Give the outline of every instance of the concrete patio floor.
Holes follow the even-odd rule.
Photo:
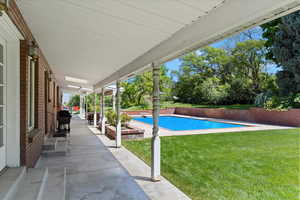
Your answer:
[[[190,198],[180,190],[168,181],[168,180],[161,176],[159,182],[153,182],[150,180],[151,172],[151,168],[143,161],[131,152],[127,150],[127,149],[123,147],[119,148],[114,148],[115,144],[116,144],[114,140],[111,140],[103,134],[102,136],[100,132],[97,128],[93,128],[93,126],[89,126],[90,130],[102,141],[102,143],[109,147],[109,149],[114,156],[116,158],[135,180],[138,184],[152,200],[190,200]]]
[[[169,181],[162,177],[160,182],[151,182],[150,177],[151,168],[125,148],[114,148],[115,141],[109,139],[105,136],[100,134],[99,130],[87,125],[87,121],[83,120],[78,117],[73,117],[71,125],[71,129],[69,151],[65,157],[41,157],[36,167],[38,168],[43,167],[54,168],[66,168],[67,173],[66,178],[66,192],[67,200],[144,200],[148,199],[159,200],[191,200],[186,195],[173,185]]]
[[[71,129],[72,127],[69,147],[71,151],[64,157],[42,157],[39,161],[36,167],[63,168],[67,168],[66,185],[66,189],[67,199],[74,200],[143,200],[150,199],[146,193],[144,192],[127,171],[100,140],[88,129],[85,121],[76,118],[72,120]]]

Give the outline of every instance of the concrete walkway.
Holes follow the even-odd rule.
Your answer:
[[[37,166],[38,167],[61,168],[67,168],[66,187],[67,199],[74,200],[143,200],[150,199],[146,193],[141,188],[127,171],[99,139],[98,137],[93,134],[88,128],[84,120],[77,119],[73,119],[71,124],[70,151],[65,157],[53,157],[41,158]]]
[[[111,147],[115,145],[115,141],[108,139],[105,135],[101,135],[99,130],[90,126],[90,130],[100,139],[103,144],[110,148],[109,149],[114,156],[116,158],[135,180],[138,184],[152,200],[190,200],[190,198],[166,179],[162,176],[159,182],[153,182],[150,180],[151,172],[151,168],[140,159],[132,153],[123,147],[117,149]]]

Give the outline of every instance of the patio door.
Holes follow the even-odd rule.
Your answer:
[[[0,172],[6,165],[6,43],[4,39],[0,36]]]

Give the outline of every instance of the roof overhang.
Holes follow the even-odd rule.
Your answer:
[[[50,65],[60,85],[64,88],[73,83],[65,80],[66,76],[87,80],[89,82],[77,84],[82,88],[98,89],[111,84],[115,80],[128,78],[150,66],[151,62],[158,65],[167,61],[248,28],[255,26],[299,9],[300,0],[253,0],[249,1],[241,0],[167,0],[163,1],[135,0],[130,1],[122,0],[40,0],[17,0],[18,5]]]
[[[192,51],[200,48],[238,33],[249,28],[254,27],[296,11],[300,9],[300,1],[296,0],[253,0],[249,1],[231,0],[208,15],[202,17],[188,26],[175,33],[172,37],[164,41],[122,68],[105,79],[98,82],[95,86],[96,89],[104,86],[118,79],[127,79],[128,74],[131,75],[150,67],[152,63],[159,65]]]

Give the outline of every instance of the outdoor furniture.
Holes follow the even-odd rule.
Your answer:
[[[91,125],[94,123],[94,113],[90,112],[90,114],[89,112],[87,116],[88,124]],[[97,113],[97,123],[100,119],[100,115],[101,114]]]
[[[70,124],[72,116],[71,115],[69,111],[65,110],[62,110],[57,113],[58,127],[58,132],[61,132],[63,130],[69,132],[70,132]]]

